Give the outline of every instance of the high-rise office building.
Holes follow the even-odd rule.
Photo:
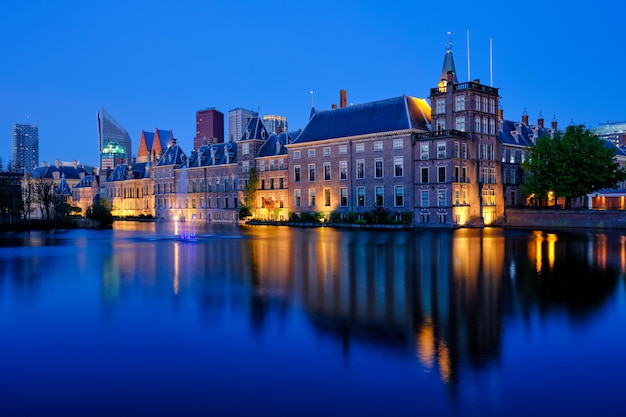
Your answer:
[[[263,115],[263,123],[270,134],[278,134],[282,133],[287,132],[288,128],[287,119],[283,116],[273,115]]]
[[[21,173],[30,173],[38,166],[39,160],[38,131],[38,127],[34,125],[24,124],[14,124],[12,128],[12,155],[13,171]]]
[[[249,123],[253,118],[258,117],[258,112],[241,108],[237,108],[229,111],[229,133],[228,135],[229,141],[238,141],[241,139],[244,132]]]
[[[128,163],[132,161],[132,142],[130,136],[123,126],[118,122],[101,106],[97,115],[98,127],[98,132],[100,159],[100,167],[112,169],[119,164]]]
[[[196,134],[194,140],[194,150],[204,145],[224,142],[224,114],[214,108],[207,108],[207,109],[196,111]]]

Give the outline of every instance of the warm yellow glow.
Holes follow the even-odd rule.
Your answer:
[[[173,291],[175,295],[177,295],[179,291],[179,285],[180,263],[180,243],[178,243],[174,245],[174,268],[173,287]]]
[[[549,266],[550,270],[552,270],[554,266],[555,260],[555,244],[557,240],[558,239],[556,234],[548,234],[547,238],[548,250],[548,258]]]
[[[622,274],[626,274],[626,236],[621,236],[620,249],[621,269]]]
[[[451,374],[451,367],[449,351],[444,341],[440,341],[438,347],[438,362],[441,378],[445,383],[449,382]]]
[[[541,272],[542,264],[542,243],[544,238],[543,237],[541,233],[542,232],[535,232],[535,242],[534,240],[535,248],[535,254],[536,272]]]
[[[412,97],[408,97],[408,99],[413,101],[423,113],[429,123],[431,122],[431,108],[427,101],[423,99]]]
[[[415,337],[415,347],[418,359],[425,367],[429,369],[433,367],[435,356],[435,338],[433,325],[431,319],[426,319]]]

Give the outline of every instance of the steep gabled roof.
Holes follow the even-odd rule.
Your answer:
[[[71,191],[64,174],[63,174],[61,178],[61,180],[57,188],[56,193],[58,195],[72,195]]]
[[[187,158],[185,154],[181,148],[176,144],[169,146],[163,155],[158,161],[157,166],[161,166],[174,165],[179,166],[186,163]]]
[[[272,135],[262,144],[257,153],[257,157],[263,157],[279,155],[283,155],[287,154],[287,148],[284,146],[293,142],[294,140],[289,133],[284,132],[278,135]]]
[[[263,123],[261,119],[257,116],[252,118],[244,131],[240,140],[266,140],[269,136],[269,134]]]
[[[36,167],[31,174],[33,178],[54,178],[54,173],[58,172],[60,177],[64,176],[68,179],[75,180],[79,180],[83,177],[89,173],[82,167],[64,166],[48,165],[50,166]]]
[[[430,108],[425,100],[404,95],[397,97],[363,104],[359,104],[331,110],[321,110],[316,112],[297,138],[294,143],[302,143],[321,140],[414,129],[421,131],[428,131],[430,120]]]
[[[94,181],[94,177],[93,175],[89,175],[87,176],[86,176],[76,184],[73,188],[88,188],[92,187]]]

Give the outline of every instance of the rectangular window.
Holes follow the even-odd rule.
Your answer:
[[[347,154],[347,145],[339,145],[339,154]]]
[[[310,158],[315,157],[315,149],[308,149],[308,157]]]
[[[441,99],[436,101],[436,112],[437,114],[441,114],[445,113],[445,100],[443,99]]]
[[[382,178],[383,176],[383,160],[382,158],[378,158],[374,160],[375,166],[375,178]]]
[[[383,206],[384,204],[384,191],[382,186],[379,186],[375,187],[375,205],[378,206]]]
[[[489,100],[489,113],[494,114],[496,113],[495,106],[495,98],[494,100],[493,98]]]
[[[462,95],[458,95],[460,96],[456,96],[455,102],[456,106],[456,111],[464,111],[465,109],[465,97]]]
[[[495,134],[495,120],[493,119],[489,119],[489,134]]]
[[[456,130],[464,132],[465,130],[465,118],[463,117],[457,117],[456,120]]]
[[[357,187],[357,206],[362,207],[366,206],[365,205],[365,188],[363,187]]]
[[[429,168],[427,167],[422,167],[421,170],[421,183],[428,183],[429,181]]]
[[[308,167],[308,180],[312,182],[313,181],[315,181],[315,164],[309,164]]]
[[[480,171],[480,182],[483,183],[488,183],[488,168],[484,168],[483,166]]]
[[[345,207],[348,205],[348,189],[344,187],[343,187],[341,188],[340,189],[340,206]]]
[[[374,143],[374,151],[379,151],[383,150],[383,142],[381,141],[377,141],[375,142]]]
[[[260,182],[260,189],[263,190],[265,189],[265,179],[261,179]]]
[[[275,178],[270,178],[270,188],[271,190],[274,189],[275,184],[274,179]]]
[[[300,182],[301,180],[301,166],[299,165],[295,165],[294,168],[294,182]]]
[[[438,159],[445,159],[446,157],[446,142],[445,142],[442,141],[437,143],[438,149]]]
[[[364,152],[364,144],[362,143],[357,143],[355,148],[356,152]]]
[[[294,159],[300,159],[301,157],[301,151],[297,150],[298,151],[294,151]]]
[[[454,144],[454,158],[460,158],[460,143],[457,141],[455,141]]]
[[[275,169],[275,160],[270,160],[269,163],[269,170],[272,171]]]
[[[488,126],[487,120],[486,118],[482,118],[482,128],[481,132],[486,134],[488,131]]]
[[[460,203],[460,192],[459,190],[455,190],[455,205],[457,205],[457,207]]]
[[[463,159],[467,159],[468,157],[468,147],[467,143],[462,143],[462,157]]]
[[[327,162],[328,163],[324,163],[323,167],[324,171],[324,179],[325,181],[329,181],[331,178],[331,164]]]
[[[330,188],[325,188],[324,191],[324,206],[326,207],[330,207],[331,205],[331,192]]]
[[[403,139],[394,139],[393,142],[393,148],[395,149],[399,149],[403,148]]]
[[[316,190],[314,189],[309,189],[309,206],[315,206],[316,202],[315,200],[316,196]]]
[[[294,206],[296,207],[300,207],[301,203],[301,190],[299,189],[295,189],[294,192]]]
[[[486,206],[496,206],[495,190],[491,189],[483,189],[482,191],[482,195],[483,205]]]
[[[331,148],[329,147],[324,147],[323,150],[323,155],[326,156],[330,156],[331,154]]]
[[[395,186],[395,192],[394,190],[395,199],[394,204],[396,207],[400,207],[404,205],[404,189],[402,185],[397,185],[399,186]]]
[[[421,143],[420,148],[420,159],[423,160],[428,160],[429,158],[429,144],[427,143]]]
[[[242,161],[242,172],[244,173],[248,173],[250,169],[249,166],[249,161],[245,160],[247,161]]]
[[[474,132],[479,133],[480,133],[480,121],[481,121],[480,117],[476,116],[474,122]]]
[[[265,171],[265,160],[261,160],[260,163],[260,170],[261,172]]]
[[[453,181],[458,182],[456,181],[460,181],[460,167],[458,166],[454,166]]]
[[[482,100],[482,111],[486,113],[488,109],[487,105],[488,101],[487,97],[483,97]]]
[[[347,172],[348,168],[347,167],[347,161],[341,161],[339,162],[340,180],[346,180],[347,178]]]
[[[480,98],[479,96],[475,96],[474,99],[474,110],[480,111]]]
[[[489,183],[494,184],[496,183],[496,177],[495,168],[489,168]]]
[[[248,155],[249,153],[249,143],[246,143],[242,144],[242,155]]]
[[[442,208],[445,207],[446,207],[446,190],[438,190],[438,207]]]
[[[511,149],[510,152],[510,157],[509,162],[511,163],[515,163],[515,150]]]
[[[439,166],[438,169],[438,182],[441,183],[445,183],[446,181],[446,167],[444,166]]]
[[[401,156],[398,156],[394,157],[394,176],[397,177],[402,177],[403,175],[403,157]]]
[[[438,131],[442,131],[446,129],[445,123],[445,119],[438,119],[436,122],[436,130]]]
[[[421,207],[424,208],[428,208],[429,206],[429,191],[427,190],[422,190],[421,193]]]
[[[284,169],[284,161],[282,158],[278,160],[278,169],[280,170]]]
[[[356,163],[356,177],[357,179],[361,179],[365,178],[365,164],[364,160],[357,160]]]
[[[466,205],[468,204],[468,191],[464,189],[462,194],[463,196],[463,204]]]

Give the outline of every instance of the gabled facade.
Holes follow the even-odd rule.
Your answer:
[[[259,181],[258,188],[256,195],[256,200],[252,206],[254,209],[255,218],[263,220],[277,220],[281,221],[289,219],[289,198],[288,194],[289,184],[289,165],[287,160],[288,154],[286,146],[293,142],[294,140],[290,133],[282,133],[278,135],[271,135],[260,147],[257,154],[255,163]]]
[[[118,217],[132,217],[145,216],[154,217],[155,211],[154,180],[151,177],[151,165],[148,161],[143,163],[123,164],[117,166],[102,185],[101,193],[101,197],[107,200],[111,205],[111,215]]]

